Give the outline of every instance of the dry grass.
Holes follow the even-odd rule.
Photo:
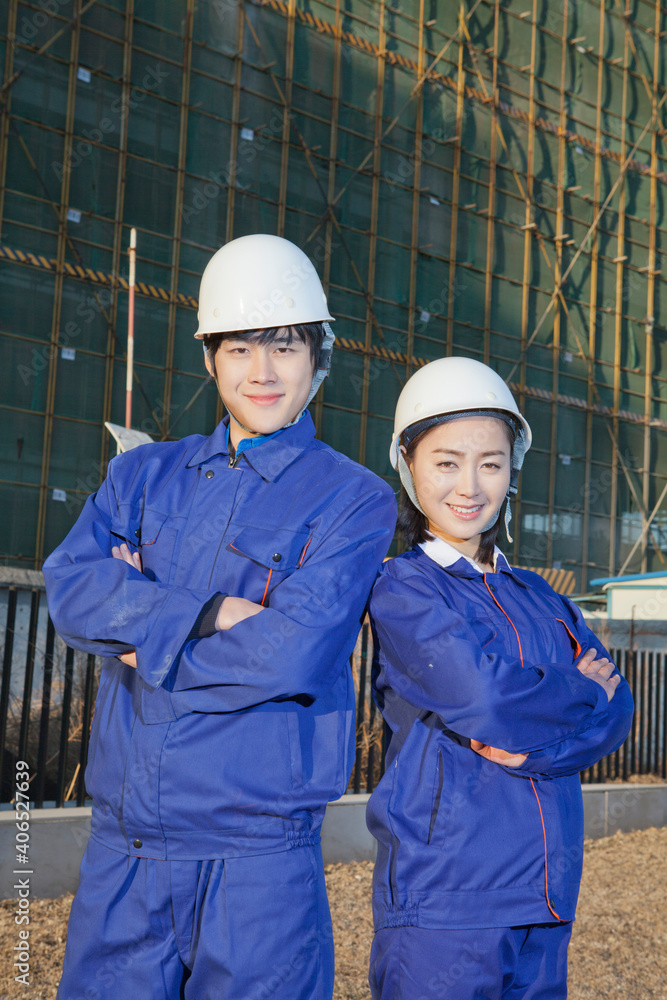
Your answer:
[[[586,843],[581,899],[570,952],[570,1000],[667,1000],[667,828],[625,834]],[[366,978],[368,956],[372,935],[370,909],[371,863],[327,866],[327,878],[336,939],[337,963],[336,1000],[369,1000]],[[64,946],[65,929],[71,896],[55,900],[33,900],[31,925],[32,985],[27,988],[13,982],[11,950],[16,940],[12,900],[0,904],[0,1000],[28,997],[32,1000],[54,1000]]]

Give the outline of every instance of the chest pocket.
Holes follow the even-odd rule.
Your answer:
[[[146,508],[142,509],[137,505],[126,505],[121,508],[117,517],[111,525],[112,544],[120,544],[126,542],[131,551],[139,550],[142,560],[142,571],[147,578],[165,583],[169,581],[172,570],[172,560],[176,536],[176,527],[169,525],[170,517],[166,514]]]
[[[253,526],[246,526],[240,530],[228,547],[229,551],[239,557],[235,567],[237,569],[238,589],[231,591],[259,603],[265,604],[269,594],[273,587],[297,570],[305,558],[310,541],[310,536],[306,530],[294,531],[281,528],[261,528]],[[257,586],[261,585],[261,593]]]

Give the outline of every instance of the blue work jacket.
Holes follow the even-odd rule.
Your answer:
[[[376,929],[407,925],[431,928],[471,928],[507,926],[573,919],[583,863],[583,802],[578,772],[619,747],[629,732],[633,709],[629,686],[622,679],[610,702],[602,686],[584,676],[574,665],[582,651],[594,646],[603,657],[608,655],[573,604],[553,591],[539,574],[511,568],[498,550],[494,573],[482,573],[463,557],[440,565],[419,546],[385,563],[369,603],[375,643],[374,685],[377,700],[391,732],[384,776],[369,802],[368,825],[379,843],[374,879],[373,909]],[[471,739],[514,753],[529,754],[518,769],[490,762],[469,748]]]
[[[111,460],[105,483],[88,500],[74,528],[44,564],[49,607],[57,631],[72,647],[104,657],[91,737],[85,784],[93,799],[92,836],[109,847],[133,855],[164,859],[193,860],[276,852],[301,844],[317,843],[326,802],[345,792],[354,756],[354,693],[349,663],[370,589],[395,528],[395,496],[377,476],[315,439],[313,422],[308,412],[297,424],[230,459],[224,421],[211,435],[140,446]],[[226,630],[198,638],[191,635],[207,605],[220,593],[264,604],[264,610]],[[143,572],[111,556],[111,547],[124,542],[141,553]],[[117,655],[135,649],[137,669],[121,663]]]

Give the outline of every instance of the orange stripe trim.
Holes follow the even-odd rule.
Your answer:
[[[487,574],[484,572],[484,582],[494,602],[502,612],[510,623],[515,632],[519,647],[520,658],[522,667],[524,666],[524,663],[522,649],[520,638],[516,627],[502,606],[492,592],[487,581]]]
[[[545,827],[541,805],[534,781],[531,776],[530,780],[538,805],[543,832],[544,846],[544,860],[545,882],[545,896],[548,908],[556,919],[561,920],[560,916],[556,912],[551,905],[549,898],[548,880],[547,857],[547,843]]]
[[[263,606],[268,593],[269,585],[271,578],[273,570],[270,568],[269,572],[264,593],[262,598],[261,605]]]
[[[580,655],[582,651],[582,647],[564,620],[557,618],[556,621],[560,622],[565,628],[572,642],[574,643],[575,647],[574,659],[576,660]]]
[[[305,557],[308,548],[312,540],[312,536],[308,540],[302,552],[297,568],[301,567]]]

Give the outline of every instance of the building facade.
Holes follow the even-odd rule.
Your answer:
[[[316,264],[327,289],[338,341],[332,376],[312,408],[322,438],[399,486],[387,459],[394,406],[402,385],[417,366],[445,354],[464,354],[489,363],[508,381],[534,430],[534,444],[523,473],[510,557],[521,565],[573,571],[580,591],[596,576],[661,570],[667,551],[667,520],[660,510],[667,484],[667,360],[660,306],[667,279],[660,262],[666,235],[666,54],[660,42],[667,18],[658,0],[463,0],[50,0],[6,0],[0,11],[0,316],[2,433],[0,440],[0,563],[35,569],[69,529],[115,451],[103,422],[124,422],[129,228],[138,228],[134,425],[159,441],[212,430],[222,413],[213,384],[206,382],[200,347],[193,339],[199,276],[211,253],[226,241],[253,232],[278,233],[301,245]]]

